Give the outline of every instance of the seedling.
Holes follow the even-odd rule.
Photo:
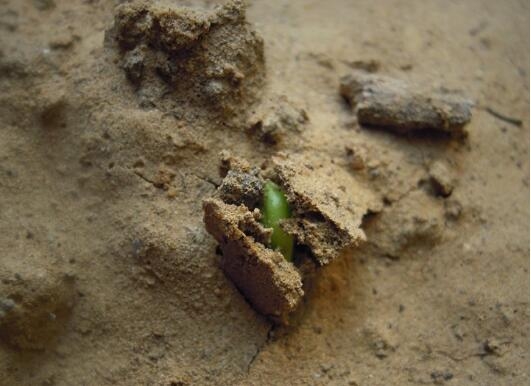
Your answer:
[[[279,224],[280,221],[291,217],[291,210],[284,194],[278,185],[270,181],[269,181],[264,184],[263,200],[261,209],[262,215],[261,222],[265,227],[273,229],[270,246],[274,249],[278,249],[288,261],[292,261],[294,242],[293,237],[284,231]]]

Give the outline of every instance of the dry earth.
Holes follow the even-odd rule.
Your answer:
[[[112,26],[117,1],[89,0],[0,0],[0,384],[7,385],[189,385],[193,384],[300,385],[525,385],[529,380],[529,4],[524,1],[381,1],[359,0],[307,1],[250,1],[246,17],[260,37],[252,37],[236,15],[211,16],[219,31],[212,39],[212,55],[224,55],[215,44],[230,40],[238,47],[254,47],[257,56],[232,58],[243,68],[217,74],[232,85],[244,82],[241,95],[212,82],[208,89],[193,90],[198,99],[185,97],[195,83],[178,82],[182,69],[170,68],[162,79],[148,75],[140,87],[127,78],[112,33],[104,33]],[[381,204],[379,211],[364,218],[367,242],[321,270],[313,287],[307,292],[298,322],[287,328],[277,328],[256,312],[220,270],[215,241],[204,229],[202,203],[219,183],[220,151],[228,150],[259,166],[279,151],[338,181],[355,203],[358,189],[370,190]],[[359,67],[407,81],[464,92],[476,102],[466,140],[429,135],[401,135],[378,129],[361,128],[338,93],[340,77]],[[148,56],[155,67],[174,55],[176,48],[167,42]],[[280,130],[274,140],[245,126],[265,113],[264,126]],[[190,72],[206,82],[211,79],[200,51]],[[222,95],[223,103],[213,106],[206,97]],[[522,120],[521,125],[500,118],[496,113]],[[263,40],[265,69],[261,68],[260,35]],[[212,9],[210,2],[194,2],[194,7]],[[186,85],[176,92],[166,83]]]

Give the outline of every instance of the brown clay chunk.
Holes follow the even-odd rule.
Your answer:
[[[419,130],[432,130],[444,132],[456,136],[460,136],[464,134],[463,128],[471,119],[472,102],[460,95],[444,92],[421,91],[417,86],[411,85],[403,81],[383,76],[358,72],[354,72],[341,78],[340,93],[354,109],[360,124],[371,126],[380,126],[401,133]]]
[[[257,85],[262,84],[264,73],[263,40],[254,32],[245,19],[245,6],[242,1],[232,0],[212,10],[199,11],[194,9],[172,6],[162,1],[153,1],[138,0],[118,6],[113,26],[106,34],[106,45],[117,49],[121,61],[121,65],[130,81],[145,95],[167,93],[169,89],[180,95],[180,100],[195,103],[204,106],[220,106],[224,109],[230,109],[230,103],[236,103],[247,97],[251,99]]]
[[[276,159],[272,178],[282,186],[292,207],[293,213],[291,219],[284,220],[281,225],[287,233],[292,234],[296,239],[297,243],[308,247],[313,257],[319,265],[327,264],[340,255],[341,252],[347,248],[355,246],[365,238],[364,232],[360,228],[361,220],[367,209],[364,205],[358,206],[352,202],[333,179],[327,177],[325,173],[320,173],[303,166],[283,160]],[[364,192],[360,188],[357,199],[358,204],[365,201]]]
[[[244,205],[238,206],[224,203],[216,199],[206,199],[203,204],[205,225],[207,230],[219,243],[223,253],[221,264],[222,268],[225,273],[252,304],[257,311],[281,323],[286,323],[288,314],[296,308],[303,295],[301,276],[293,265],[285,260],[281,253],[265,247],[264,243],[268,242],[270,235],[270,231],[263,228],[258,221],[259,211],[250,212]]]

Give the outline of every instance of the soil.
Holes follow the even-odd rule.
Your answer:
[[[247,9],[239,2],[181,1],[23,0],[0,0],[0,307],[0,383],[7,385],[329,385],[520,385],[529,383],[529,4],[523,1],[410,2],[397,0],[249,1]],[[217,241],[206,231],[202,203],[214,196],[227,171],[228,152],[265,171],[276,157],[305,166],[293,176],[297,186],[340,219],[354,223],[365,241],[338,253],[315,271],[311,286],[306,286],[294,323],[279,327],[257,311],[222,269]],[[474,101],[470,123],[465,126],[466,137],[454,138],[431,132],[410,133],[360,125],[353,110],[340,94],[340,80],[354,71],[372,73],[426,89],[456,91]],[[310,250],[322,247],[319,241],[311,241]],[[259,226],[242,211],[250,226]]]

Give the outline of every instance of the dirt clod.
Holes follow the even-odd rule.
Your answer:
[[[371,126],[385,127],[400,133],[422,130],[431,130],[440,131],[458,137],[464,136],[464,127],[471,119],[472,102],[462,96],[450,93],[437,91],[421,91],[419,86],[411,85],[403,81],[383,76],[358,72],[354,72],[341,78],[340,93],[354,109],[360,124]]]
[[[284,221],[281,225],[287,233],[292,234],[295,238],[297,243],[308,247],[316,261],[321,265],[327,264],[340,255],[345,249],[354,247],[366,238],[360,227],[362,217],[367,209],[364,195],[362,190],[358,191],[359,195],[354,202],[346,193],[342,191],[338,184],[323,173],[317,173],[306,166],[278,158],[274,160],[274,167],[270,177],[282,186],[293,211],[292,218]],[[306,177],[313,174],[320,183],[316,184]]]
[[[348,164],[353,171],[359,171],[365,169],[367,156],[365,149],[359,148],[346,147],[346,156]]]
[[[113,27],[107,32],[107,46],[118,51],[118,55],[121,59],[121,65],[130,81],[138,88],[139,94],[147,94],[159,99],[173,92],[175,100],[203,106],[218,106],[223,111],[234,110],[240,103],[253,101],[257,86],[262,83],[264,72],[263,42],[245,21],[245,7],[242,1],[232,0],[211,11],[171,6],[162,1],[152,2],[141,0],[120,5],[116,10]]]
[[[452,173],[449,168],[444,162],[440,161],[435,161],[431,166],[429,170],[429,174],[431,179],[432,184],[436,193],[437,194],[444,197],[449,197],[454,189],[456,179]]]
[[[269,145],[276,145],[289,140],[298,139],[309,119],[307,112],[284,96],[280,96],[263,103],[259,107],[259,111],[254,113],[250,119],[248,124],[250,133],[261,141]]]
[[[207,230],[219,243],[222,251],[221,266],[225,273],[259,312],[280,323],[287,323],[287,317],[298,305],[303,295],[301,276],[293,265],[285,260],[281,253],[265,247],[270,237],[270,231],[264,229],[258,221],[259,211],[250,212],[244,205],[237,206],[224,203],[216,199],[207,199],[203,204],[205,225]]]
[[[236,170],[229,170],[218,189],[218,194],[223,201],[230,204],[238,204],[242,203],[249,208],[255,208],[261,199],[263,185],[263,181],[257,174],[257,170],[253,173],[249,173]]]

